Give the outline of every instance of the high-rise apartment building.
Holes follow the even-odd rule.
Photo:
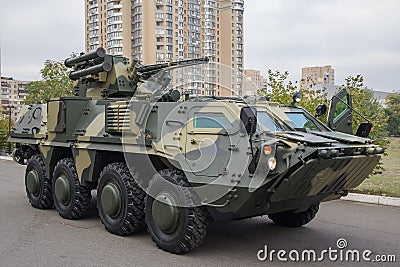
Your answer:
[[[304,88],[308,88],[313,85],[324,84],[329,84],[333,85],[334,83],[334,69],[329,65],[321,67],[318,66],[316,67],[310,67],[302,68],[302,83],[301,83]]]
[[[124,55],[131,58],[131,16],[130,12],[132,0],[120,0],[116,1],[104,0],[85,0],[85,16],[86,50],[90,51],[100,47],[106,48],[108,53],[116,55]]]
[[[137,58],[145,64],[152,64],[208,56],[215,65],[210,65],[205,68],[193,68],[193,70],[207,79],[207,83],[200,86],[189,82],[188,87],[194,94],[212,95],[229,95],[242,93],[242,77],[237,70],[243,70],[243,23],[244,1],[240,0],[85,0],[86,18],[86,51],[93,50],[100,46],[105,48],[111,54]],[[233,69],[227,76],[220,65],[228,66]]]

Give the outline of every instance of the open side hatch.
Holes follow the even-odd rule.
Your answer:
[[[332,98],[327,121],[327,126],[334,131],[337,131],[350,134],[353,134],[352,127],[352,101],[349,89],[343,89],[332,97]]]
[[[353,111],[367,121],[360,124],[355,135],[361,137],[367,138],[372,128],[372,123],[365,117],[352,107],[352,100],[350,90],[345,88],[343,89],[332,97],[331,103],[328,116],[327,126],[334,131],[342,132],[344,133],[353,134],[352,127],[352,113]]]

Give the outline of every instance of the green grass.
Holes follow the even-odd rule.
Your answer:
[[[391,143],[386,151],[388,155],[383,157],[382,161],[384,170],[381,174],[376,174],[367,179],[358,187],[351,192],[357,193],[379,195],[383,196],[400,197],[400,138],[391,138]]]

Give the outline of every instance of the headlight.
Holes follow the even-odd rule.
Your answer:
[[[297,103],[301,102],[303,97],[301,92],[296,92],[295,94],[294,92],[293,98],[293,102],[296,103]]]
[[[270,157],[268,160],[268,166],[270,170],[274,170],[276,167],[276,161],[275,157]]]
[[[273,150],[271,146],[267,145],[265,147],[264,145],[263,152],[265,156],[267,156],[271,155],[272,151]]]

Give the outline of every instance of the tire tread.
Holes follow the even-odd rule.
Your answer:
[[[29,166],[35,162],[39,166],[42,177],[43,183],[41,189],[42,191],[40,199],[37,201],[35,201],[28,196],[29,203],[35,208],[40,209],[50,209],[52,208],[54,203],[53,198],[52,188],[52,184],[51,180],[47,178],[46,171],[46,167],[44,163],[43,158],[38,154],[36,154],[31,157],[30,157],[28,161],[27,168],[29,168]],[[28,191],[27,194],[29,194]]]
[[[118,230],[114,230],[108,227],[102,219],[102,223],[109,232],[120,236],[124,236],[132,234],[144,228],[145,224],[144,201],[145,197],[145,193],[137,184],[129,169],[126,164],[121,162],[108,164],[102,171],[99,177],[101,177],[107,172],[111,170],[117,172],[120,176],[128,193],[127,214],[124,221],[122,226]],[[100,201],[97,201],[99,206]]]
[[[59,161],[55,167],[54,172],[62,165],[64,165],[71,171],[72,175],[72,179],[74,184],[75,190],[75,196],[72,196],[71,201],[73,201],[72,205],[69,211],[59,211],[60,216],[64,218],[73,220],[81,218],[85,216],[89,208],[91,200],[91,190],[87,187],[81,184],[79,181],[74,161],[72,158],[64,158]],[[53,195],[54,201],[56,199],[54,193]]]
[[[170,244],[167,245],[160,242],[159,241],[148,227],[148,231],[151,235],[153,240],[160,249],[176,254],[183,254],[191,251],[199,247],[207,235],[208,221],[208,214],[204,206],[194,206],[186,208],[189,213],[188,217],[190,222],[186,226],[186,228],[182,231],[180,241],[172,245]],[[175,169],[164,169],[159,172],[160,175],[180,187],[183,191],[189,205],[194,203],[193,198],[195,195],[191,189],[189,184],[183,171]],[[153,177],[149,183],[149,189],[157,181],[158,177]],[[146,195],[146,204],[147,202],[147,198],[152,196]]]
[[[288,211],[273,214],[269,214],[268,217],[275,223],[279,225],[290,227],[300,227],[308,223],[312,220],[313,220],[317,213],[319,209],[319,204],[315,204],[311,206],[306,210],[302,212],[296,213]]]

